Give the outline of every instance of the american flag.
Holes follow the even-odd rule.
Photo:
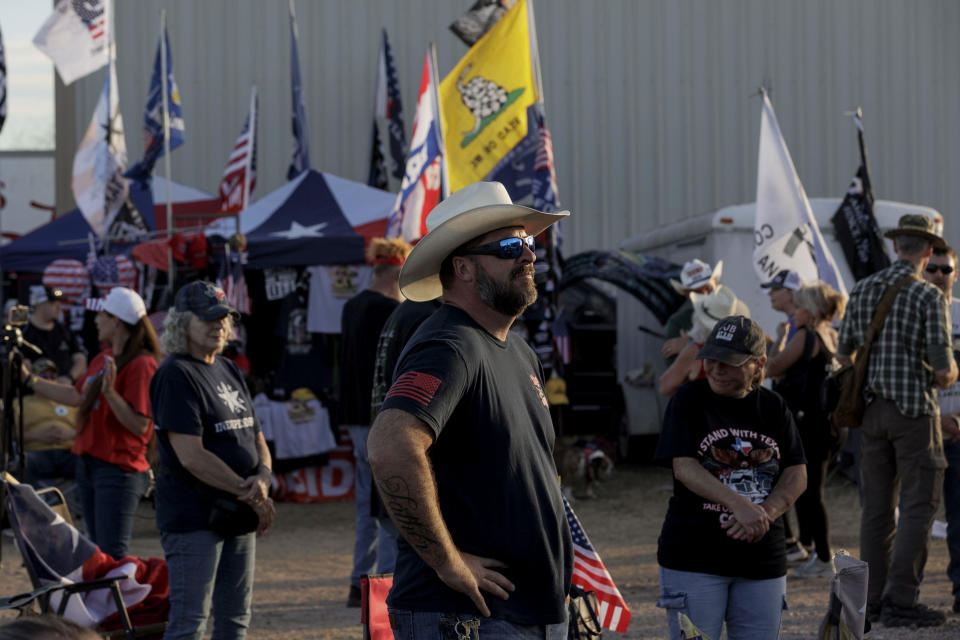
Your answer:
[[[568,523],[572,536],[574,551],[574,562],[572,584],[596,593],[600,606],[597,616],[604,628],[623,633],[627,631],[631,618],[631,614],[623,598],[605,567],[599,555],[595,552],[569,503],[563,498]]]
[[[237,213],[245,207],[244,194],[247,180],[249,183],[248,195],[253,192],[256,182],[256,138],[257,96],[255,86],[251,98],[251,108],[242,130],[228,159],[221,181],[219,189],[220,201],[220,213]]]
[[[73,0],[72,4],[74,10],[79,17],[89,30],[91,35],[94,40],[104,36],[106,23],[105,14],[105,0],[99,0],[88,1],[78,0]]]
[[[239,312],[247,315],[251,315],[251,301],[242,266],[247,262],[247,253],[228,253],[222,262],[216,285],[224,291],[226,303]]]
[[[551,135],[545,123],[545,118],[541,109],[536,111],[535,118],[538,130],[538,144],[534,160],[534,174],[531,188],[534,200],[533,207],[541,211],[552,212],[559,210],[559,200]]]
[[[378,61],[377,86],[375,96],[375,115],[387,119],[389,123],[388,129],[389,137],[392,175],[399,180],[403,177],[405,166],[406,142],[402,114],[402,105],[397,73],[391,48],[388,39],[386,29],[383,29],[380,53]]]

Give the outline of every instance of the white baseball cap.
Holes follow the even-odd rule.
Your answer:
[[[123,287],[113,287],[105,298],[93,299],[88,299],[85,308],[96,311],[103,310],[119,318],[124,322],[130,325],[136,325],[140,319],[147,315],[146,307],[141,297],[133,290]]]

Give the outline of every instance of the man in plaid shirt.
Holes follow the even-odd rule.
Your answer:
[[[838,355],[842,362],[851,362],[851,357],[863,345],[875,310],[888,287],[908,276],[915,278],[900,290],[877,338],[872,345],[864,393],[868,403],[862,423],[861,485],[863,505],[861,525],[861,556],[869,565],[867,616],[888,626],[937,626],[945,623],[945,614],[918,603],[919,586],[926,559],[931,526],[941,498],[945,463],[935,387],[946,388],[958,379],[958,369],[951,352],[951,324],[947,300],[939,289],[920,278],[934,247],[945,246],[931,220],[922,214],[903,215],[897,228],[888,232],[899,260],[889,267],[862,280],[853,288],[839,335]],[[901,509],[898,529],[894,510],[899,503]]]

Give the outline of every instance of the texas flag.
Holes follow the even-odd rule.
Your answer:
[[[400,192],[389,219],[386,234],[387,238],[400,237],[411,244],[426,234],[426,217],[441,198],[442,150],[441,133],[436,98],[436,73],[433,65],[432,44],[424,61],[412,136]]]
[[[125,576],[118,584],[129,614],[141,623],[164,620],[168,607],[169,583],[166,563],[160,558],[143,559],[131,556],[115,559],[105,553],[57,514],[39,497],[30,485],[7,482],[9,516],[24,561],[40,584],[71,584],[104,577]],[[117,615],[117,609],[109,588],[71,595],[63,616],[86,627],[96,625]],[[51,610],[58,610],[62,594],[58,591],[51,596]]]

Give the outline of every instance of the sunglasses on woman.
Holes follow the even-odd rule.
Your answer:
[[[933,274],[937,273],[938,270],[945,275],[948,275],[954,272],[954,267],[949,265],[928,265],[925,269],[927,273]]]
[[[458,255],[492,255],[502,259],[515,259],[522,255],[524,246],[528,247],[531,251],[535,251],[535,242],[533,236],[527,236],[522,238],[518,237],[513,237],[505,238],[499,241],[484,244],[459,252]]]

